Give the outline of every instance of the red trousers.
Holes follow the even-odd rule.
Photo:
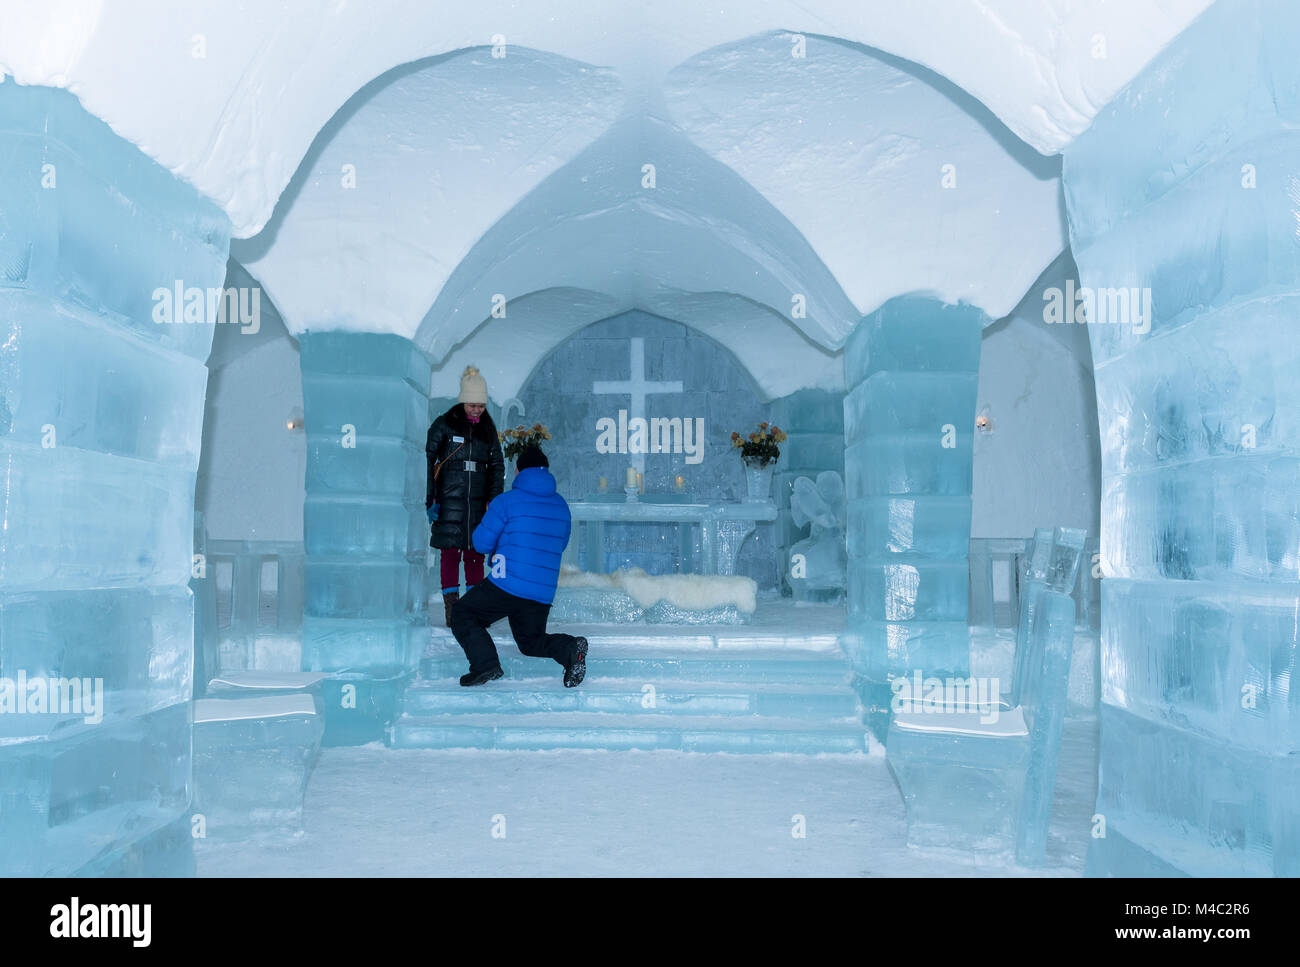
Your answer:
[[[484,579],[484,555],[468,549],[440,549],[440,575],[442,591],[445,594],[459,591],[461,563],[463,558],[467,592]]]

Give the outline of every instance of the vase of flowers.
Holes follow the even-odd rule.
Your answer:
[[[745,467],[746,479],[746,501],[765,501],[769,499],[774,466],[780,455],[779,444],[787,441],[787,434],[778,427],[766,422],[760,422],[756,430],[747,436],[733,431],[731,438],[733,448],[738,449]]]
[[[543,440],[551,440],[551,435],[546,427],[539,422],[528,428],[521,424],[516,427],[498,433],[499,442],[504,444],[504,456],[507,462],[512,464],[512,474],[517,474],[517,470],[513,470],[513,462],[523,450],[533,446],[540,446]]]

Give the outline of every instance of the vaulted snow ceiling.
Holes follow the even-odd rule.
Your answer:
[[[264,285],[292,332],[329,328],[395,332],[415,339],[448,369],[470,359],[484,368],[497,400],[513,395],[537,359],[583,325],[635,307],[698,327],[728,345],[771,396],[839,380],[834,353],[858,319],[895,295],[918,291],[978,305],[995,318],[1009,312],[1065,243],[1058,160],[1037,152],[1056,152],[1210,0],[911,0],[757,0],[712,10],[693,0],[571,0],[563,5],[484,0],[469,4],[295,0],[273,3],[49,0],[6,7],[0,67],[20,82],[68,86],[94,114],[225,207],[239,237],[231,252]],[[490,316],[502,296],[506,318]]]

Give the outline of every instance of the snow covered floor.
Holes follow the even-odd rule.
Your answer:
[[[732,755],[623,751],[518,752],[394,750],[378,745],[324,749],[306,795],[304,832],[295,837],[274,835],[243,843],[199,842],[197,850],[199,875],[338,876],[431,875],[739,875],[942,876],[1081,875],[1096,789],[1096,727],[1094,719],[1071,719],[1066,725],[1047,870],[1027,871],[997,860],[955,852],[907,849],[902,800],[883,756]],[[792,837],[796,814],[806,818],[807,838]],[[505,838],[492,836],[504,816]]]

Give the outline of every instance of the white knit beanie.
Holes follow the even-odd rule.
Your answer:
[[[469,365],[461,376],[458,403],[473,403],[486,405],[488,401],[486,383],[484,378],[476,367]]]

